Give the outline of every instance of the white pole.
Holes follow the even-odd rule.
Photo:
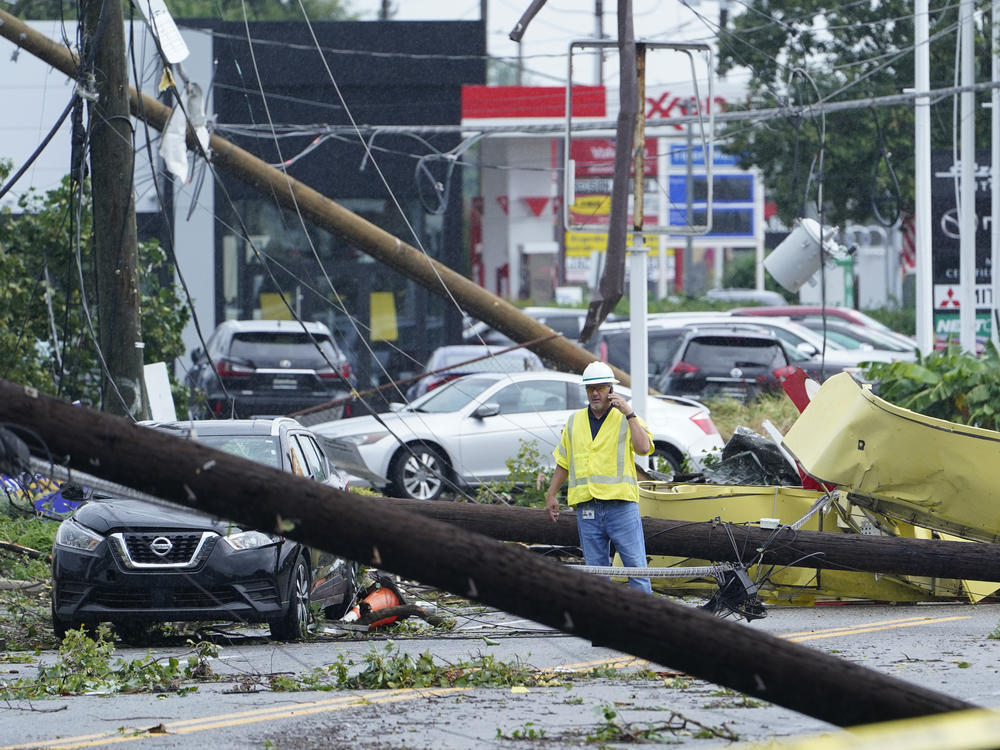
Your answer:
[[[755,186],[754,199],[755,253],[755,290],[765,290],[764,264],[764,257],[765,228],[764,223],[764,195],[763,180],[754,168],[754,182]]]
[[[630,253],[630,281],[629,298],[630,320],[630,368],[632,399],[632,409],[644,419],[648,417],[647,409],[648,395],[648,335],[647,316],[648,302],[647,279],[647,260],[648,252],[642,231],[636,231],[633,236],[633,241]],[[645,468],[649,468],[645,457],[637,457],[637,461]]]
[[[935,336],[933,321],[931,234],[932,219],[931,212],[930,116],[930,100],[928,96],[920,96],[915,101],[915,203],[916,305],[916,331],[918,348],[924,356],[934,350]],[[915,90],[921,94],[930,90],[928,0],[915,0]]]
[[[994,346],[1000,351],[1000,332],[998,332],[1000,317],[997,312],[1000,301],[1000,184],[1000,118],[1000,89],[996,88],[1000,80],[1000,0],[994,0],[992,7],[992,81],[994,85],[991,96],[992,109],[991,116],[991,271],[992,288],[991,313],[991,336]]]
[[[963,352],[976,354],[976,314],[975,291],[976,282],[975,213],[975,96],[972,90],[964,90],[960,99],[960,154],[961,168],[959,220],[960,224],[960,344]],[[973,0],[961,0],[960,6],[961,46],[961,81],[963,87],[971,87],[975,82],[974,59],[974,49]]]
[[[595,0],[595,29],[594,33],[595,39],[600,40],[604,39],[603,26],[603,0]],[[595,85],[599,86],[603,85],[603,49],[599,46],[595,48],[595,64],[594,75]]]

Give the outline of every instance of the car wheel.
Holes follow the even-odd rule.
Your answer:
[[[67,631],[84,628],[85,624],[81,620],[73,619],[64,619],[57,616],[53,604],[51,617],[55,638],[61,641],[65,636]]]
[[[423,445],[413,445],[401,450],[395,461],[391,472],[394,492],[400,497],[422,500],[435,500],[443,493],[448,465],[439,452],[433,448]]]
[[[673,448],[657,446],[651,456],[651,460],[650,467],[654,470],[666,475],[668,475],[672,478],[681,473],[682,467],[681,458]]]
[[[304,556],[300,554],[297,558],[292,571],[289,589],[289,600],[287,608],[281,617],[269,622],[271,636],[272,640],[289,641],[301,640],[306,635],[310,614],[310,597],[311,583],[309,569]]]

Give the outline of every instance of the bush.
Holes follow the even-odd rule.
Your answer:
[[[953,422],[995,430],[1000,429],[998,410],[1000,402],[1000,358],[992,343],[988,343],[982,355],[977,357],[962,352],[958,345],[949,345],[946,349],[919,356],[915,362],[874,363],[867,368],[867,376],[877,383],[875,390],[880,397],[894,404],[921,414]]]

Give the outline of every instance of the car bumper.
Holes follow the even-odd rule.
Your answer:
[[[125,569],[111,553],[105,540],[92,555],[56,546],[53,555],[53,612],[59,619],[82,621],[134,620],[169,621],[226,620],[244,622],[262,622],[281,616],[288,572],[280,570],[276,573],[276,548],[227,552],[218,545],[205,562],[195,570]]]

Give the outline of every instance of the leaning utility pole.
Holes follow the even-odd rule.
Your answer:
[[[134,162],[128,81],[125,54],[124,21],[121,3],[83,0],[81,7],[83,26],[82,66],[80,72],[83,86],[96,95],[89,105],[89,132],[93,218],[92,245],[97,291],[99,357],[102,362],[102,409],[116,414],[141,419],[146,416],[143,380],[143,356],[139,306],[137,262],[137,236],[133,187]]]
[[[251,187],[272,197],[282,207],[298,211],[318,227],[341,234],[370,256],[412,279],[434,293],[458,300],[467,313],[487,323],[517,342],[536,341],[529,348],[568,371],[580,371],[595,359],[595,355],[562,336],[552,337],[554,330],[533,319],[511,303],[487,291],[470,279],[425,254],[301,182],[274,168],[214,133],[210,138],[211,162],[216,169],[227,172]],[[74,79],[78,76],[78,59],[61,44],[42,35],[0,8],[0,35]],[[151,97],[130,89],[132,113],[154,128],[163,131],[171,110]],[[187,144],[190,149],[201,150],[193,131],[189,127]],[[626,386],[630,383],[629,374],[613,367],[616,375]]]

